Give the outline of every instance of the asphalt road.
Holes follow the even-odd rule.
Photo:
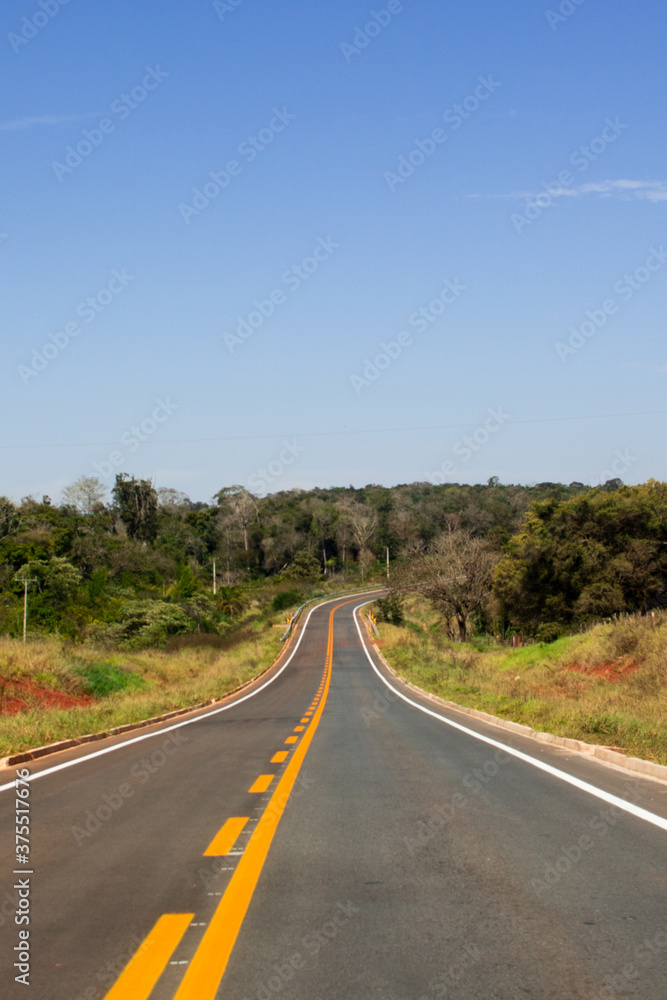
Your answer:
[[[597,1000],[626,997],[661,1000],[667,996],[667,786],[437,707],[389,677],[372,652],[366,652],[353,613],[360,599],[330,602],[314,610],[277,667],[228,705],[174,723],[62,753],[30,765],[30,868],[14,861],[14,787],[0,793],[0,927],[0,994],[4,997],[32,996],[41,1000],[271,1000],[424,1000]],[[20,930],[30,928],[30,986],[15,982]],[[19,881],[29,886],[29,926],[14,923]]]

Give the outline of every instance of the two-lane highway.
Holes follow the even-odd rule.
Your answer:
[[[107,744],[92,744],[31,765],[30,991],[41,1000],[198,1000],[288,997],[292,1000],[433,1000],[444,996],[465,1000],[580,1000],[640,996],[646,1000],[665,1000],[667,977],[667,787],[439,708],[387,675],[354,617],[359,598],[326,602],[311,612],[291,650],[273,670],[229,704]],[[0,874],[2,996],[24,996],[25,987],[15,981],[16,910],[13,787],[0,795],[4,867]]]

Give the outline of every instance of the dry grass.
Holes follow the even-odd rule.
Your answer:
[[[667,765],[667,615],[596,626],[584,634],[517,649],[479,643],[457,644],[444,639],[432,613],[417,598],[409,609],[408,625],[399,628],[385,624],[380,625],[384,656],[404,678],[448,700],[556,734],[621,749],[632,755]]]
[[[0,757],[57,741],[141,721],[170,711],[195,705],[226,694],[258,675],[274,661],[280,650],[280,630],[266,628],[257,631],[254,637],[229,650],[187,648],[172,653],[156,650],[122,652],[86,645],[73,646],[51,637],[25,644],[15,640],[0,637],[0,683],[10,692],[16,687],[28,708],[15,714],[0,714]],[[92,692],[95,699],[72,708],[44,707],[36,687],[84,699]],[[120,688],[100,698],[105,683]]]

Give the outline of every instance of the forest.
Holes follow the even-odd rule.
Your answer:
[[[653,481],[631,488],[614,479],[595,489],[578,484],[503,485],[495,478],[478,485],[432,485],[428,483],[284,491],[258,498],[242,486],[222,487],[208,503],[191,501],[184,493],[119,473],[110,495],[98,478],[83,476],[64,490],[61,504],[32,496],[17,502],[0,497],[0,634],[21,636],[26,593],[28,636],[52,633],[74,641],[93,640],[138,648],[163,645],[170,637],[188,633],[223,635],[259,600],[276,610],[291,608],[313,595],[366,583],[388,583],[393,593],[380,611],[398,621],[403,595],[418,588],[441,613],[452,639],[483,633],[505,640],[513,634],[547,640],[627,611],[644,613],[664,605],[667,569],[667,484]]]

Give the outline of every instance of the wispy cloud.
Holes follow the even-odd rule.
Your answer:
[[[667,201],[667,182],[659,181],[618,179],[594,182],[568,187],[549,185],[549,191],[553,197],[568,197],[577,198],[589,195],[596,195],[607,198],[615,197],[621,200],[647,200],[654,203]],[[545,187],[537,191],[521,191],[502,194],[471,194],[464,197],[472,199],[498,199],[518,201],[529,201],[545,195]]]
[[[80,114],[69,114],[65,115],[51,114],[25,117],[23,118],[0,122],[0,131],[16,131],[28,129],[37,126],[55,126],[68,123],[81,121],[100,116],[102,112],[89,112]]]

